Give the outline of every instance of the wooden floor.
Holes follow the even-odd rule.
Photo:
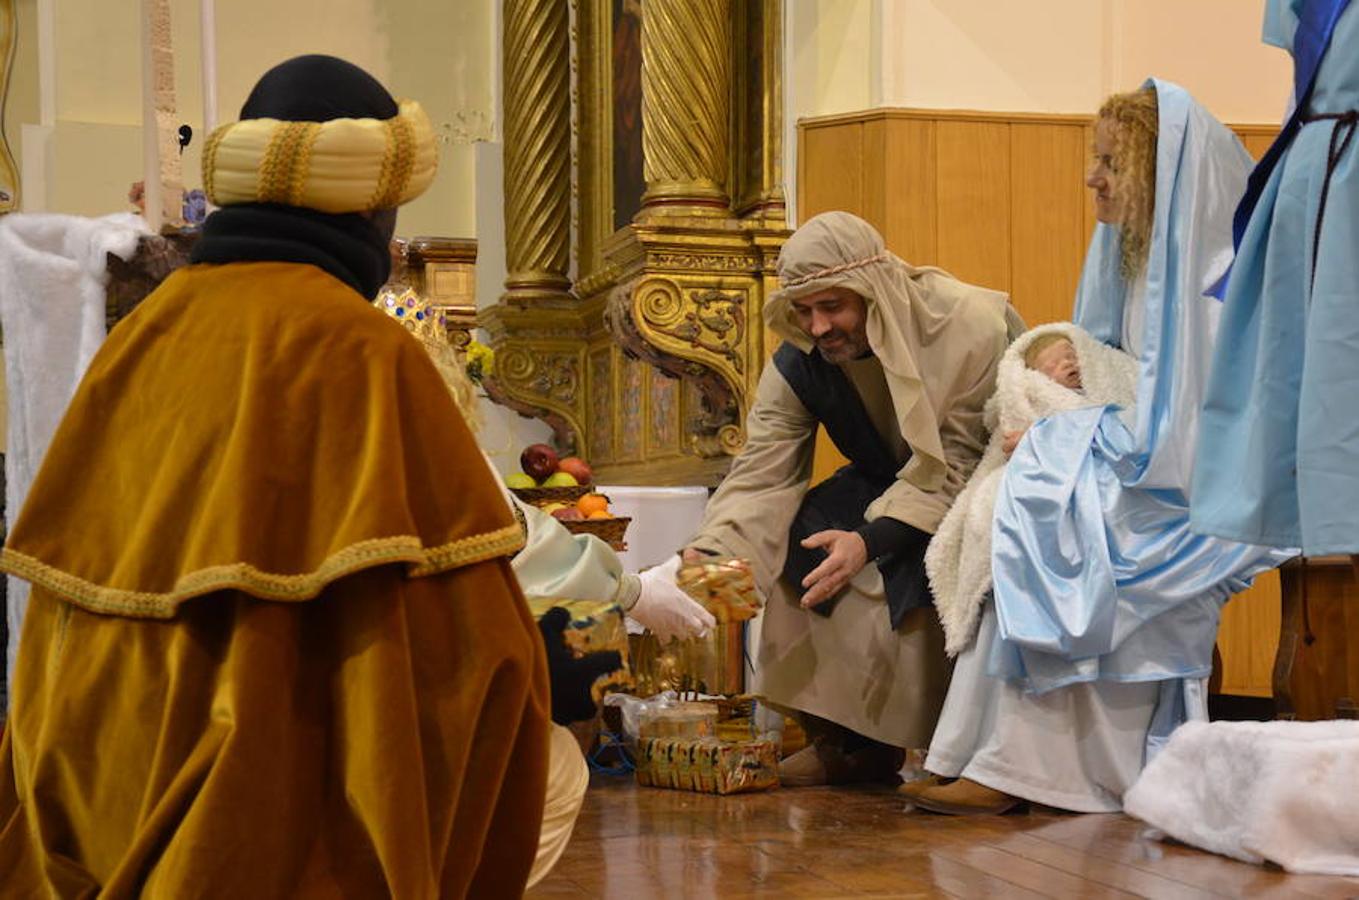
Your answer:
[[[553,872],[528,897],[677,898],[824,897],[1165,897],[1359,898],[1359,879],[1289,875],[1146,838],[1142,824],[1121,815],[1068,815],[1048,812],[966,819],[937,816],[910,809],[890,791],[879,789],[782,789],[763,794],[721,797],[638,787],[628,778],[595,776],[571,844]]]

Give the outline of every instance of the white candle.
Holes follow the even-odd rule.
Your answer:
[[[143,129],[144,183],[144,216],[149,227],[158,232],[162,223],[161,175],[156,94],[156,65],[154,48],[155,0],[143,0],[140,5],[142,55]]]
[[[215,32],[215,0],[200,0],[200,38],[201,44],[203,117],[202,130],[198,140],[204,141],[217,125],[217,89],[216,76],[217,66]]]

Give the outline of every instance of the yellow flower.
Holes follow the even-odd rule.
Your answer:
[[[483,378],[494,373],[494,351],[489,347],[477,341],[473,341],[467,346],[466,357],[466,370],[469,377],[474,381],[480,383]]]

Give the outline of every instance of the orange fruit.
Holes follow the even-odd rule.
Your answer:
[[[604,495],[596,493],[590,493],[584,495],[578,499],[576,505],[579,510],[588,517],[597,512],[608,512],[608,500]]]
[[[587,514],[586,519],[608,519],[613,518],[612,514],[606,509],[602,510],[598,510]]]

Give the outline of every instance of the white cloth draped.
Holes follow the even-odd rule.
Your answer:
[[[107,253],[130,259],[140,236],[149,232],[144,222],[133,214],[118,214],[95,219],[58,215],[16,214],[0,217],[0,326],[3,330],[8,409],[8,434],[6,452],[6,527],[15,520],[47,448],[88,365],[105,337]],[[7,611],[9,645],[6,649],[7,672],[12,673],[28,591],[28,583],[9,577]]]
[[[1125,797],[1125,810],[1181,842],[1249,862],[1273,861],[1290,872],[1359,876],[1359,753],[1359,721],[1320,722],[1191,722],[1178,729]]]

